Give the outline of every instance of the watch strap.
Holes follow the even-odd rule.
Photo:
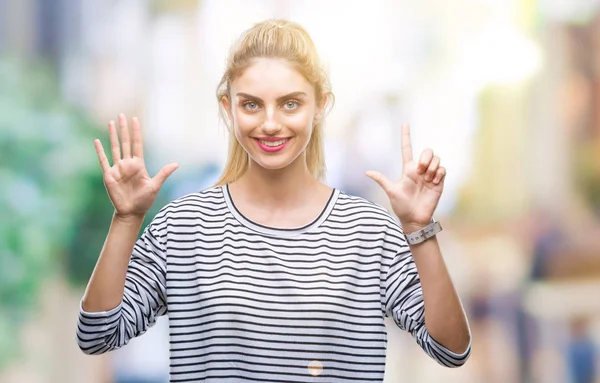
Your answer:
[[[405,233],[407,241],[410,245],[415,245],[421,243],[434,236],[442,230],[442,226],[439,222],[432,219],[432,221],[426,226],[420,230],[407,234]]]

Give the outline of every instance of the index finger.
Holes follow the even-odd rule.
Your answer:
[[[411,140],[410,133],[410,128],[409,124],[405,123],[402,126],[401,143],[402,157],[404,165],[408,163],[413,161],[413,157]]]

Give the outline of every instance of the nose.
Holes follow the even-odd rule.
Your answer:
[[[274,135],[282,129],[282,125],[277,121],[275,110],[272,108],[267,108],[265,115],[265,119],[262,124],[261,128],[264,133],[268,135]]]

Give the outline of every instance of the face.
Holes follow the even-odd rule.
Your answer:
[[[314,88],[294,67],[284,60],[259,58],[233,81],[230,87],[230,101],[226,98],[222,99],[223,106],[228,113],[234,133],[238,141],[251,158],[251,166],[257,165],[266,170],[279,170],[287,168],[292,164],[301,164],[306,167],[305,149],[310,139],[316,115],[318,111]]]

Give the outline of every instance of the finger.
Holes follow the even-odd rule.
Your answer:
[[[157,189],[160,189],[168,177],[177,169],[179,165],[176,163],[171,163],[167,165],[166,165],[157,173],[153,179],[156,183]]]
[[[440,159],[438,156],[434,156],[429,165],[426,171],[425,176],[425,180],[429,182],[430,180],[431,182],[434,176],[435,176],[440,164]]]
[[[375,171],[368,171],[367,170],[366,175],[373,180],[387,193],[388,195],[391,190],[393,186],[393,183],[385,176],[379,172]]]
[[[421,154],[417,170],[420,173],[424,173],[428,168],[433,158],[433,151],[430,149],[425,149]]]
[[[119,128],[121,139],[122,156],[124,160],[126,158],[131,158],[131,142],[130,138],[128,125],[126,116],[122,112],[118,117],[119,124],[120,130]]]
[[[437,185],[438,184],[443,183],[444,180],[446,175],[446,168],[442,167],[439,167],[436,172],[435,176],[433,180],[433,183]]]
[[[101,141],[95,138],[94,143],[94,144],[99,161],[103,172],[104,173],[110,169],[110,165],[104,151]]]
[[[403,164],[405,165],[413,161],[412,145],[411,143],[410,128],[409,124],[405,123],[402,125],[401,142],[401,147]]]
[[[138,118],[133,116],[132,123],[132,129],[133,151],[133,157],[143,158],[143,138]]]
[[[115,122],[111,120],[108,125],[109,134],[112,154],[113,160],[113,164],[117,163],[121,160],[121,156],[119,140],[115,124]]]

